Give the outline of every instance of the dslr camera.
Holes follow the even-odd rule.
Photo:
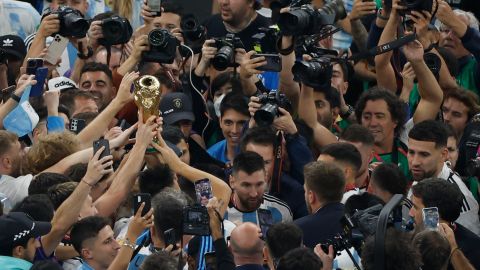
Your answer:
[[[183,234],[196,235],[210,235],[209,219],[209,215],[206,207],[199,204],[195,204],[192,206],[186,206],[183,211]]]
[[[174,61],[176,54],[176,50],[179,43],[177,39],[167,30],[163,29],[154,29],[149,33],[148,38],[149,43],[150,47],[150,51],[145,52],[143,55],[143,60],[146,62],[150,62],[165,63],[170,64]]]
[[[65,6],[61,6],[56,10],[51,10],[44,15],[43,17],[47,16],[51,14],[58,14],[58,18],[60,21],[60,29],[58,33],[62,36],[67,37],[72,37],[81,38],[85,37],[87,33],[89,28],[89,24],[88,22],[79,11],[70,7]]]
[[[277,91],[270,91],[269,93],[265,94],[258,95],[259,101],[262,105],[254,114],[254,119],[258,126],[270,126],[273,122],[276,117],[279,116],[279,112],[278,108],[281,107],[287,110],[291,109],[291,104],[284,94],[281,94]]]
[[[433,6],[433,0],[401,0],[399,4],[406,7],[405,11],[404,9],[399,11],[402,16],[406,15],[411,13],[411,11],[419,11],[417,12],[425,11],[432,12]]]
[[[471,177],[480,177],[480,159],[475,158],[468,161],[466,166],[465,169],[466,176]]]
[[[295,80],[300,82],[315,89],[326,89],[331,87],[331,80],[333,72],[333,66],[331,58],[324,56],[318,56],[309,61],[296,61],[292,68],[292,72]]]
[[[206,30],[204,26],[200,24],[196,18],[193,14],[189,14],[182,17],[181,23],[180,25],[184,36],[186,45],[192,49],[196,53],[200,53],[203,45],[206,39]]]
[[[303,5],[299,7],[291,7],[290,11],[279,15],[278,25],[283,33],[285,35],[304,36],[318,33],[327,25],[332,25],[337,21],[346,17],[347,15],[342,0],[332,0],[324,4],[323,8],[316,10],[311,4]]]
[[[235,49],[240,48],[245,48],[240,38],[235,36],[234,34],[228,33],[225,37],[221,38],[214,38],[215,42],[213,46],[219,49],[212,60],[212,64],[217,70],[222,71],[229,67],[236,67],[235,58]]]
[[[101,25],[103,34],[104,37],[98,40],[99,44],[104,46],[108,46],[120,44],[124,44],[128,42],[132,36],[133,30],[128,20],[125,18],[115,15],[115,16],[103,20]]]

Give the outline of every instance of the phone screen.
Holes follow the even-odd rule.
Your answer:
[[[195,182],[195,188],[197,200],[202,206],[207,206],[209,199],[213,198],[211,184],[209,179],[205,178],[206,179],[199,180]]]
[[[431,207],[429,208],[423,208],[422,211],[424,225],[425,229],[434,230],[438,230],[439,222],[439,217],[438,208],[436,207]]]
[[[152,16],[160,16],[161,14],[161,0],[148,0],[148,6],[152,11],[155,14]]]
[[[274,223],[272,214],[270,210],[266,209],[259,209],[257,210],[258,218],[258,222],[260,226],[262,233],[263,238],[265,238],[268,230],[273,224]]]

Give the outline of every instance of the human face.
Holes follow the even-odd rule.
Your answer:
[[[173,124],[176,126],[181,130],[183,134],[186,138],[190,137],[192,128],[192,121],[188,120],[181,120]]]
[[[443,25],[440,29],[440,43],[439,41],[440,46],[445,48],[451,52],[457,59],[470,54],[468,50],[463,46],[462,42],[458,36],[450,29]],[[469,25],[468,21],[466,17],[462,15],[455,15],[466,24]]]
[[[265,170],[260,170],[248,175],[245,171],[240,171],[232,175],[230,179],[230,184],[234,192],[236,206],[239,210],[247,212],[252,212],[259,208],[263,200],[263,196],[265,191],[266,183],[265,179],[266,175]]]
[[[190,164],[190,158],[189,147],[188,143],[184,142],[186,141],[182,139],[176,146],[182,151],[182,155],[180,158],[180,160],[186,164]]]
[[[119,67],[121,63],[122,53],[123,52],[115,47],[111,47],[111,54],[110,61],[108,64],[109,68],[112,70]],[[103,48],[97,52],[95,56],[96,62],[101,63],[107,65],[107,50]]]
[[[326,99],[324,93],[314,91],[314,100],[316,108],[317,114],[317,120],[320,124],[329,129],[330,129],[333,123],[333,114],[332,109],[329,102]]]
[[[262,145],[250,143],[248,143],[245,148],[246,151],[249,151],[254,152],[258,154],[263,158],[265,165],[265,171],[267,175],[267,182],[269,182],[273,167],[274,161],[274,156],[273,145]]]
[[[214,93],[213,100],[214,103],[221,96],[225,94],[225,95],[231,92],[232,91],[232,87],[231,83],[228,83],[224,85]]]
[[[87,0],[66,0],[67,6],[68,6],[78,10],[85,16],[88,10],[89,5]]]
[[[223,134],[229,146],[236,146],[240,142],[241,134],[242,129],[244,125],[249,119],[249,117],[238,112],[232,109],[229,109],[224,112],[223,116],[221,116],[220,121],[220,125]]]
[[[98,214],[98,212],[95,205],[93,204],[93,200],[91,196],[89,194],[84,202],[79,214],[79,219],[86,218],[84,217],[94,216]]]
[[[468,114],[469,110],[467,106],[463,103],[453,98],[449,98],[444,101],[442,106],[442,110],[443,118],[445,123],[451,125],[453,129],[457,136],[461,137],[466,126],[468,122]]]
[[[412,196],[412,203],[414,205],[410,208],[409,215],[414,218],[415,225],[417,229],[419,229],[423,226],[423,222],[422,209],[426,207],[425,206],[422,199],[413,195]]]
[[[79,88],[84,91],[88,91],[100,98],[103,107],[107,105],[113,99],[115,90],[109,77],[102,71],[95,71],[91,72],[87,72],[83,73],[80,79]]]
[[[233,26],[237,26],[243,23],[244,19],[249,12],[249,11],[253,10],[253,1],[249,0],[218,0],[220,7],[220,13],[223,21]]]
[[[361,167],[358,172],[358,176],[361,176],[367,170],[371,160],[372,160],[373,150],[373,146],[364,145],[363,143],[359,142],[351,142],[340,140],[340,142],[346,142],[351,144],[355,146],[360,153],[362,158],[362,163]]]
[[[452,135],[450,138],[449,136],[447,143],[448,157],[448,161],[450,161],[450,168],[455,168],[459,153],[458,150],[457,145],[457,141]]]
[[[87,243],[86,247],[88,247],[88,256],[90,260],[94,262],[94,264],[99,266],[104,269],[107,269],[113,261],[117,255],[120,248],[120,246],[114,237],[114,234],[110,226],[107,225],[99,231],[97,236],[94,240],[89,246]]]
[[[447,156],[447,149],[443,147],[437,149],[435,146],[435,142],[425,141],[419,141],[409,138],[408,143],[409,148],[407,156],[408,160],[409,167],[414,180],[416,181],[420,181],[424,179],[432,177],[438,174],[443,166],[443,163]]]
[[[75,115],[79,113],[89,112],[93,112],[98,113],[98,107],[97,103],[94,99],[88,98],[79,97],[75,99],[75,109],[72,115]]]
[[[19,177],[21,173],[22,161],[24,154],[24,152],[20,143],[21,142],[15,141],[11,146],[9,150],[1,157],[3,165],[6,169],[5,175],[6,174],[10,176],[15,177]]]
[[[21,258],[25,260],[33,263],[35,256],[37,246],[38,247],[40,247],[40,245],[39,241],[32,237],[28,241],[26,247],[22,249],[22,251]]]
[[[153,24],[154,28],[160,28],[165,29],[170,31],[176,28],[180,28],[181,17],[177,14],[168,12],[163,12],[160,17],[155,17],[153,21]]]
[[[361,123],[364,127],[368,128],[373,135],[375,140],[375,144],[385,144],[388,140],[393,141],[394,135],[394,131],[397,125],[397,121],[393,120],[389,110],[387,103],[382,99],[377,100],[371,100],[367,101],[361,117]]]
[[[345,95],[347,91],[348,87],[348,82],[345,82],[344,77],[344,73],[342,69],[340,64],[334,64],[333,67],[333,71],[331,81],[331,86],[337,89],[341,95]]]

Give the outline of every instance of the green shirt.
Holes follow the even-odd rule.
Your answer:
[[[470,58],[465,66],[461,70],[456,78],[458,84],[462,87],[468,90],[473,92],[478,96],[480,96],[480,94],[477,88],[476,84],[476,80],[475,76],[477,67],[477,62],[475,58],[474,57],[470,57]]]
[[[412,179],[411,173],[410,173],[408,164],[407,153],[408,149],[407,146],[402,143],[397,139],[395,139],[394,146],[395,144],[395,148],[393,152],[382,154],[378,154],[374,153],[374,156],[371,162],[371,163],[378,162],[382,162],[388,164],[396,162],[399,168],[403,173],[409,180]]]

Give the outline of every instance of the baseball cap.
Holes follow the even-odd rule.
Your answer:
[[[49,80],[48,83],[48,89],[50,90],[57,89],[61,91],[74,88],[77,88],[77,86],[74,81],[66,77],[60,76],[61,77],[56,77]]]
[[[0,231],[2,232],[0,235],[0,246],[4,247],[7,246],[12,246],[12,248],[17,244],[22,244],[27,242],[29,238],[34,238],[45,235],[51,230],[51,224],[48,222],[42,222],[34,221],[30,216],[25,213],[21,212],[11,212],[6,215],[0,216]]]
[[[191,99],[183,93],[177,93],[170,93],[163,96],[160,102],[160,110],[162,114],[163,120],[167,125],[171,125],[181,120],[187,120],[194,121],[195,119],[193,112]]]
[[[26,47],[24,41],[19,36],[13,35],[3,35],[5,36],[0,36],[0,48],[8,54],[6,55],[11,55],[16,57],[20,59],[22,59],[26,56],[27,50],[26,52]]]

